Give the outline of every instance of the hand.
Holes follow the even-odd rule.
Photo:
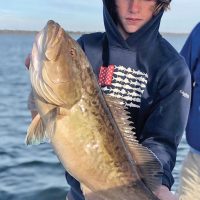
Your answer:
[[[25,60],[25,65],[28,70],[30,65],[30,60],[31,54],[28,54],[28,55]]]
[[[159,187],[154,193],[160,200],[178,200],[178,197],[175,195],[170,191],[169,190],[166,186],[163,185]]]
[[[66,200],[76,200],[72,197],[74,196],[72,195],[70,190],[67,194]],[[81,198],[80,197],[80,199],[81,199]]]

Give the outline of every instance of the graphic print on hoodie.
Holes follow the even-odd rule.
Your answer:
[[[140,108],[141,97],[143,93],[147,83],[148,77],[147,73],[144,73],[139,70],[135,70],[129,67],[128,68],[120,65],[119,66],[113,65],[111,65],[106,68],[107,67],[101,67],[99,75],[99,83],[101,86],[102,91],[106,94],[123,100],[125,107],[131,107]],[[104,81],[101,80],[106,80]]]
[[[146,87],[148,79],[148,77],[147,73],[141,72],[140,70],[136,70],[130,67],[125,67],[121,65],[108,65],[110,66],[106,67],[101,66],[100,69],[98,80],[99,84],[100,85],[103,92],[104,93],[113,97],[120,99],[126,109],[129,110],[129,108],[138,109],[140,108],[141,98],[144,91]],[[132,130],[135,135],[136,126],[135,128],[134,123],[132,120]]]

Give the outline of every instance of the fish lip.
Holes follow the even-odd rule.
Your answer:
[[[43,35],[42,40],[41,40],[43,44],[42,46],[44,47],[43,52],[44,52],[44,56],[48,61],[53,60],[55,59],[53,58],[49,59],[49,58],[46,54],[47,49],[52,49],[57,48],[59,49],[60,44],[62,40],[64,30],[63,29],[59,24],[52,20],[49,20],[43,30]],[[59,54],[59,51],[58,52]]]
[[[53,20],[49,20],[47,23],[47,25],[55,24],[56,22]]]
[[[54,38],[60,37],[62,34],[62,29],[60,25],[54,21],[53,20],[49,20],[46,25],[44,29],[45,31],[44,35],[45,37],[43,38],[47,38],[46,44],[50,44],[54,42],[51,42],[55,39]],[[51,35],[48,35],[48,33],[50,29],[53,30],[49,32],[51,32]],[[53,47],[55,44],[52,46]]]

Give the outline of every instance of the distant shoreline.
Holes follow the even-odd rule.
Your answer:
[[[39,31],[23,30],[0,30],[0,34],[35,34],[39,32]],[[187,35],[190,33],[179,33],[173,32],[175,33],[171,32],[161,32],[162,36],[163,34],[166,35],[171,35],[169,34],[174,35]],[[68,32],[70,34],[76,34],[80,35],[85,34],[90,32],[73,31],[65,31]]]
[[[32,31],[18,30],[0,30],[0,34],[35,34],[39,31]]]
[[[29,30],[31,31],[27,30],[0,30],[0,34],[36,34],[40,31],[33,31]],[[68,32],[70,34],[77,34],[82,35],[80,34],[90,33],[88,32],[74,31],[65,31]]]

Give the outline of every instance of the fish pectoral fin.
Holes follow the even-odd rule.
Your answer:
[[[27,134],[25,141],[26,144],[29,145],[35,144],[36,145],[45,142],[49,142],[54,134],[55,130],[55,124],[57,113],[57,109],[55,108],[53,109],[43,116],[43,119],[41,118],[39,114],[37,114],[30,125],[28,129]]]
[[[43,140],[45,133],[45,128],[41,118],[39,114],[37,114],[32,121],[28,129],[27,134],[25,139],[25,143],[28,145],[36,144],[40,144]]]

